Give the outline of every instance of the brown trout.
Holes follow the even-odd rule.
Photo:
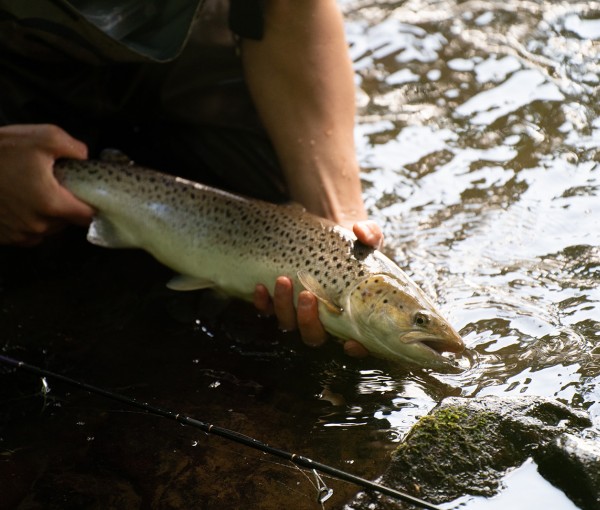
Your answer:
[[[59,181],[76,196],[96,209],[97,213],[89,227],[87,238],[91,243],[110,248],[141,248],[178,273],[167,285],[173,290],[217,289],[229,295],[251,301],[256,284],[263,283],[272,292],[277,276],[288,276],[293,282],[296,300],[300,290],[307,289],[318,298],[320,319],[327,331],[342,341],[352,339],[360,341],[372,355],[394,361],[411,362],[425,366],[442,366],[448,363],[442,351],[459,352],[465,348],[461,337],[441,316],[427,297],[398,266],[380,252],[359,243],[353,233],[331,222],[308,213],[300,205],[277,205],[243,197],[183,179],[130,164],[100,161],[65,160],[56,164],[55,173]]]

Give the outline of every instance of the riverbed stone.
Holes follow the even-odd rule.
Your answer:
[[[580,508],[587,510],[597,510],[600,506],[600,438],[585,438],[566,433],[554,439],[538,455],[539,471],[543,476],[565,492]]]
[[[555,400],[533,396],[511,397],[486,396],[479,398],[450,397],[445,399],[429,414],[419,420],[393,454],[389,467],[381,478],[381,483],[433,503],[447,502],[468,494],[489,497],[497,493],[501,486],[502,477],[511,469],[519,466],[531,456],[537,463],[552,462],[553,457],[546,454],[550,447],[556,451],[554,458],[562,458],[559,454],[561,442],[558,438],[568,432],[572,434],[592,425],[588,416]],[[398,503],[376,495],[362,493],[348,507],[356,510],[398,508]],[[597,469],[597,464],[591,462],[578,464],[585,473],[587,469]],[[599,471],[587,474],[590,487],[596,483]]]

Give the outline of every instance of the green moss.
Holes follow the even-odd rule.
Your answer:
[[[482,441],[488,442],[490,433],[493,434],[497,416],[490,412],[469,413],[460,407],[446,407],[424,417],[414,426],[406,440],[396,449],[396,454],[403,452],[420,452],[424,450],[444,448],[444,444],[451,449],[455,449],[458,443],[478,443]]]
[[[497,442],[497,416],[490,412],[485,411],[473,413],[459,407],[448,406],[440,409],[420,419],[405,440],[396,450],[393,455],[396,472],[416,481],[426,479],[433,485],[441,484],[447,487],[463,486],[462,476],[482,476],[480,483],[487,487],[485,478],[489,467],[495,464],[493,457],[498,451],[494,448],[490,454],[489,445]]]

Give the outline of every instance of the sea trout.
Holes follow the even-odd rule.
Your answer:
[[[178,273],[167,285],[173,290],[216,289],[251,302],[256,284],[263,283],[272,293],[276,277],[287,276],[293,281],[296,300],[300,290],[307,289],[318,298],[319,316],[326,330],[339,340],[354,339],[362,343],[372,355],[391,360],[435,367],[448,364],[442,351],[459,352],[465,348],[461,337],[440,314],[428,298],[397,265],[379,251],[361,244],[351,232],[331,222],[308,213],[300,205],[277,205],[236,195],[183,179],[131,164],[100,161],[63,160],[55,165],[55,174],[62,185],[97,211],[86,236],[91,243],[108,248],[141,248]]]

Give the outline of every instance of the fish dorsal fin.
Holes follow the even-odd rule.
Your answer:
[[[186,275],[177,275],[170,280],[167,284],[167,288],[178,291],[190,291],[211,288],[215,286],[214,282],[210,280]]]
[[[289,210],[296,212],[299,214],[304,214],[302,213],[306,212],[306,208],[298,202],[290,201],[291,202],[286,202],[282,204],[285,207]]]
[[[134,162],[125,154],[117,149],[111,148],[106,148],[101,151],[100,156],[100,160],[107,163],[123,164],[128,165]]]
[[[87,235],[87,239],[90,243],[107,248],[129,248],[136,246],[126,239],[124,235],[119,230],[110,220],[101,214],[97,214],[93,219],[89,227]]]
[[[315,277],[306,270],[300,270],[297,274],[300,283],[320,301],[326,308],[329,312],[340,315],[343,311],[343,308],[330,297],[327,291]]]

